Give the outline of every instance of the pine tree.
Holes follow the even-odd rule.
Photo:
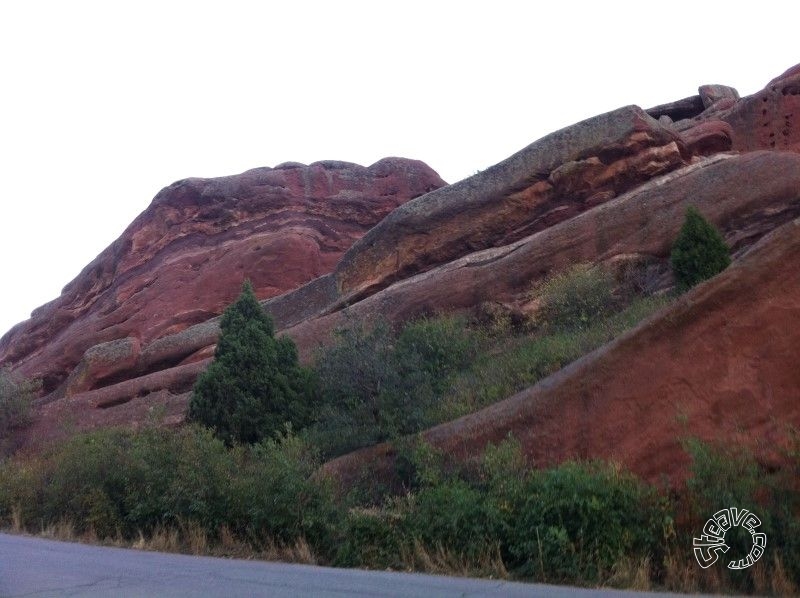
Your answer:
[[[255,443],[267,437],[276,438],[283,432],[287,422],[296,430],[308,424],[311,417],[309,372],[299,366],[296,345],[287,337],[275,338],[273,322],[258,302],[250,282],[246,281],[237,300],[225,310],[220,323],[221,330],[213,363],[198,377],[189,408],[188,419],[213,429],[214,433],[228,445],[238,442]]]
[[[715,275],[725,269],[730,263],[729,249],[721,235],[694,207],[688,207],[683,225],[673,246],[670,259],[675,278],[680,289],[685,290]]]

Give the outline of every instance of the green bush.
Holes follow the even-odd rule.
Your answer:
[[[0,450],[5,449],[10,433],[30,423],[30,404],[39,387],[37,383],[19,378],[12,373],[9,368],[3,367],[0,371]]]
[[[599,267],[586,264],[578,264],[567,270],[551,277],[541,287],[541,305],[538,315],[544,325],[557,330],[565,330],[586,329],[618,309],[618,302],[614,295],[614,281],[611,275]]]
[[[112,534],[124,525],[123,516],[127,462],[125,458],[129,446],[126,434],[110,430],[76,437],[39,455],[9,459],[0,470],[0,514],[7,522],[14,509],[18,509],[23,526],[37,529],[62,520],[74,522],[78,533],[94,526],[100,534]]]
[[[719,510],[732,507],[751,510],[762,521],[758,531],[767,534],[767,544],[765,553],[760,560],[769,571],[776,557],[780,558],[783,568],[796,583],[800,580],[800,479],[797,475],[800,463],[796,456],[788,466],[773,470],[761,465],[750,451],[742,447],[722,446],[690,439],[683,444],[692,459],[691,474],[687,481],[689,521],[682,540],[691,543],[691,537],[699,535],[705,522]],[[724,537],[731,550],[724,557],[743,558],[752,547],[752,538],[741,528],[732,528]],[[725,570],[728,586],[742,592],[757,591],[758,580],[753,578],[754,567],[741,571]]]
[[[173,433],[163,430],[149,429],[128,438],[127,455],[122,459],[117,458],[117,462],[124,464],[126,482],[123,508],[126,530],[152,531],[155,527],[176,526],[186,522],[193,522],[214,533],[220,525],[229,521],[228,487],[232,476],[236,475],[238,466],[234,459],[236,453],[227,450],[223,442],[208,429],[197,426],[190,426]]]
[[[717,274],[726,268],[730,263],[729,249],[718,230],[711,225],[700,213],[695,207],[689,207],[686,213],[685,220],[672,248],[670,259],[677,285],[680,289],[685,290]]]
[[[275,438],[283,431],[287,422],[299,430],[310,422],[313,410],[311,374],[299,366],[296,346],[289,337],[274,338],[273,322],[258,302],[249,281],[244,283],[242,292],[237,301],[225,310],[220,323],[221,332],[213,361],[207,370],[200,375],[195,385],[188,415],[190,421],[198,422],[210,428],[228,445],[235,442],[254,443],[268,437]]]
[[[228,448],[205,427],[188,426],[177,431],[150,429],[136,433],[122,430],[103,430],[77,436],[38,457],[14,458],[0,465],[0,522],[9,522],[14,509],[19,510],[22,524],[29,529],[39,529],[67,519],[79,534],[91,529],[100,537],[134,537],[165,528],[177,529],[185,525],[197,525],[213,538],[223,525],[259,548],[272,541],[289,543],[303,536],[322,554],[334,553],[335,529],[342,517],[334,503],[330,484],[313,476],[320,464],[315,452],[292,434],[251,446]]]
[[[496,510],[492,509],[487,493],[463,480],[450,477],[437,484],[420,489],[413,498],[412,506],[406,518],[405,527],[407,536],[417,539],[427,547],[444,546],[460,557],[472,561],[478,561],[482,555],[486,555],[499,539],[501,520]]]
[[[498,549],[506,568],[518,576],[542,580],[594,584],[609,581],[619,563],[650,557],[655,564],[661,562],[665,552],[666,533],[672,529],[671,513],[665,500],[651,488],[632,475],[600,463],[569,463],[544,471],[532,471],[522,452],[520,443],[510,437],[496,446],[489,446],[480,460],[459,466],[424,443],[406,453],[416,473],[415,489],[403,498],[385,503],[380,517],[370,519],[368,529],[372,536],[384,531],[388,534],[387,521],[391,522],[392,536],[399,530],[400,539],[384,544],[370,538],[371,550],[359,554],[363,560],[380,551],[383,564],[391,560],[385,553],[419,544],[430,553],[441,549],[459,562],[480,566],[493,558]]]
[[[661,550],[665,526],[671,521],[655,492],[633,476],[601,464],[565,463],[556,468],[532,474],[511,510],[504,553],[508,566],[525,576],[548,581],[579,580],[583,582],[598,583],[609,577],[615,564],[627,558],[640,559],[650,554],[657,561]]]
[[[230,527],[257,544],[272,541],[288,543],[304,536],[319,553],[328,554],[333,552],[336,526],[341,518],[333,499],[332,487],[326,479],[314,477],[321,463],[318,451],[297,437],[288,434],[278,440],[268,439],[248,450],[229,489]]]
[[[337,342],[318,356],[315,369],[323,404],[318,421],[308,436],[329,456],[340,454],[367,445],[419,431],[431,423],[431,411],[440,397],[449,387],[452,376],[474,358],[476,344],[473,335],[459,318],[420,319],[407,325],[396,335],[386,323],[379,323],[367,332],[357,325],[338,331]]]
[[[346,517],[342,531],[342,539],[334,561],[338,566],[349,567],[367,567],[381,569],[403,569],[405,564],[401,555],[409,543],[402,528],[404,519],[402,514],[396,512],[390,507],[367,509],[352,509]]]

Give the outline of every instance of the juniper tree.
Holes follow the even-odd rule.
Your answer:
[[[679,288],[685,290],[715,275],[725,269],[730,263],[729,249],[718,230],[705,219],[695,207],[689,207],[686,213],[685,220],[673,246],[670,258],[673,271]]]
[[[207,426],[228,445],[238,442],[254,443],[268,437],[277,438],[289,423],[295,430],[304,427],[311,418],[310,391],[310,373],[299,365],[296,345],[287,337],[275,338],[272,320],[259,303],[250,282],[246,281],[237,300],[225,310],[220,323],[221,331],[213,361],[207,370],[200,375],[195,385],[189,408],[188,419]]]

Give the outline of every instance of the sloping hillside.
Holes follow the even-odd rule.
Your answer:
[[[214,316],[236,291],[240,277],[249,276],[279,328],[296,340],[306,360],[348,317],[366,321],[379,317],[399,322],[424,313],[469,309],[489,300],[513,305],[533,284],[577,262],[601,262],[616,267],[621,276],[643,264],[658,274],[657,285],[670,286],[667,256],[687,206],[695,205],[722,230],[737,257],[771,232],[800,216],[800,68],[795,67],[771,82],[762,92],[741,99],[734,89],[719,85],[700,86],[698,95],[645,110],[631,105],[581,122],[544,137],[500,163],[463,181],[442,188],[434,172],[417,162],[382,161],[368,169],[333,162],[303,167],[291,164],[218,181],[191,181],[174,185],[71,285],[60,300],[41,309],[0,341],[0,361],[12,364],[22,375],[45,378],[44,394],[28,438],[32,442],[61,433],[65,420],[73,430],[146,421],[154,411],[163,412],[166,423],[181,423],[192,382],[209,362],[219,330]],[[632,460],[630,464],[645,475],[655,470]],[[262,254],[257,260],[239,260],[239,256]],[[706,312],[695,312],[699,325]],[[502,434],[501,426],[486,433]]]
[[[431,445],[457,457],[478,454],[489,442],[497,444],[510,433],[521,442],[526,453],[541,467],[566,460],[599,458],[615,461],[655,483],[664,477],[681,478],[689,459],[681,449],[679,441],[690,436],[708,440],[722,439],[750,448],[770,465],[777,459],[789,426],[800,427],[800,370],[796,363],[796,349],[800,340],[800,220],[793,220],[766,236],[719,276],[700,285],[633,330],[523,392],[480,411],[429,430],[422,435]],[[363,475],[365,470],[386,478],[394,457],[391,446],[382,445],[351,453],[328,464],[327,470],[346,482]]]

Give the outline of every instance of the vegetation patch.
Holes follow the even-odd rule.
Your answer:
[[[187,419],[209,427],[220,438],[229,445],[235,442],[255,443],[265,438],[277,438],[288,423],[296,428],[304,426],[310,421],[314,406],[311,373],[299,366],[296,345],[287,337],[275,338],[273,322],[257,300],[250,282],[246,280],[238,299],[225,310],[220,323],[221,333],[216,347],[214,360],[205,372],[200,375],[195,385]]]
[[[12,449],[11,442],[11,434],[15,431],[26,426],[30,423],[30,410],[31,402],[39,388],[39,383],[16,377],[8,368],[4,367],[0,369],[0,455],[4,454]]]
[[[740,452],[696,442],[686,443],[693,460],[693,474],[685,488],[671,493],[647,484],[616,466],[600,462],[569,462],[548,470],[533,469],[513,437],[487,449],[478,459],[455,467],[428,445],[418,443],[408,448],[411,482],[407,493],[364,498],[353,494],[336,498],[329,481],[318,475],[318,451],[291,434],[257,444],[228,447],[207,430],[190,425],[183,430],[103,431],[79,436],[39,456],[19,456],[0,463],[0,524],[7,529],[142,548],[346,566],[488,576],[558,583],[687,591],[742,592],[790,594],[796,592],[800,568],[800,495],[793,469],[770,471]],[[741,571],[700,569],[694,561],[691,538],[699,535],[704,522],[728,500],[756,511],[769,538],[766,554],[751,568]],[[731,550],[747,551],[742,538],[731,537]],[[796,450],[787,454],[798,467]]]
[[[689,207],[686,213],[685,220],[673,246],[670,259],[676,282],[681,290],[686,290],[705,280],[714,276],[730,265],[729,249],[718,230],[709,223],[695,207]]]

